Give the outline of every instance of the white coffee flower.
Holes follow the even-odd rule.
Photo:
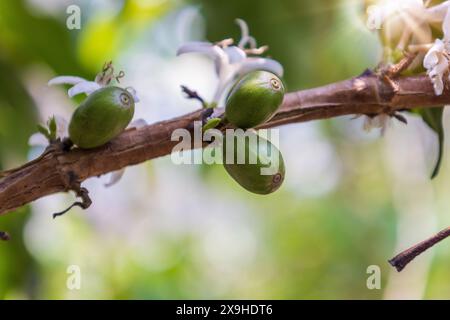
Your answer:
[[[449,64],[448,55],[448,51],[444,42],[440,39],[436,39],[434,44],[425,56],[423,63],[423,67],[427,69],[427,73],[431,80],[433,84],[434,90],[436,95],[441,95],[443,91],[444,87],[444,75],[448,72]]]
[[[429,1],[425,2],[422,0],[385,0],[368,8],[367,26],[371,29],[379,29],[384,28],[384,36],[388,36],[388,41],[391,39],[398,39],[397,49],[404,50],[410,45],[421,50],[428,50],[424,56],[420,55],[420,60],[423,56],[423,65],[433,84],[434,90],[436,95],[441,95],[444,89],[445,77],[449,74],[450,50],[450,1],[445,1],[439,4],[427,8]],[[430,24],[435,24],[442,23],[443,39],[436,39],[433,41]]]
[[[403,15],[404,18],[406,15],[418,17],[424,14],[425,6],[422,0],[383,0],[374,5],[369,6],[367,9],[368,18],[367,19],[367,25],[371,30],[376,29],[380,29],[382,24],[388,19],[396,15]]]
[[[372,5],[367,8],[367,18],[366,25],[371,30],[381,30],[384,38],[388,41],[397,41],[396,48],[404,51],[410,44],[414,45],[427,44],[431,43],[433,39],[431,24],[441,23],[443,21],[450,3],[450,1],[445,1],[437,5],[428,7],[430,1],[416,0],[385,0],[379,1],[376,5]]]
[[[436,39],[434,43],[425,56],[423,61],[423,65],[426,70],[429,77],[433,84],[434,90],[436,95],[441,95],[443,91],[444,87],[444,80],[446,76],[448,78],[450,62],[450,11],[447,6],[447,10],[442,24],[443,34],[444,34],[443,39]]]
[[[68,84],[73,86],[68,90],[68,96],[71,97],[83,93],[87,95],[91,94],[96,91],[100,89],[109,85],[113,79],[119,82],[120,77],[121,79],[124,75],[124,71],[120,71],[116,76],[114,73],[114,68],[111,62],[105,64],[101,72],[97,74],[94,81],[90,81],[80,77],[76,76],[59,76],[52,79],[48,82],[48,85],[53,85]],[[130,92],[133,97],[135,103],[140,101],[136,92],[133,88],[130,87],[125,89]]]
[[[219,79],[219,83],[213,98],[213,103],[217,104],[228,88],[236,79],[245,74],[254,70],[265,70],[282,77],[283,73],[283,68],[280,63],[272,59],[267,58],[257,57],[266,51],[267,47],[257,48],[255,39],[249,35],[247,23],[240,19],[236,20],[241,29],[242,36],[237,46],[233,45],[233,39],[226,39],[215,44],[207,42],[190,42],[183,45],[178,49],[177,55],[188,53],[200,53],[205,54],[214,60],[215,66],[215,70]]]

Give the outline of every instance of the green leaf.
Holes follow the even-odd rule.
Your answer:
[[[50,140],[50,133],[46,127],[40,124],[38,124],[37,127],[39,133],[43,134],[46,138]]]
[[[444,107],[439,107],[437,108],[422,108],[416,112],[421,115],[425,123],[437,134],[438,138],[438,158],[431,175],[431,179],[435,178],[439,172],[440,167],[443,153],[444,133],[442,118]]]
[[[207,121],[207,123],[203,126],[202,130],[203,132],[216,127],[220,124],[221,120],[221,118],[212,118]]]
[[[48,121],[49,135],[51,140],[55,140],[56,138],[57,126],[56,121],[54,116],[52,116]]]

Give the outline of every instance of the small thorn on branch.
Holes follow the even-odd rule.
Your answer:
[[[82,188],[78,187],[73,189],[76,191],[77,196],[81,198],[81,201],[77,201],[75,202],[66,209],[60,212],[58,212],[53,214],[53,219],[54,219],[59,216],[63,215],[73,208],[73,207],[77,206],[83,209],[84,210],[88,208],[89,208],[92,203],[92,201],[90,197],[89,196],[89,192],[86,188]]]
[[[440,232],[425,240],[417,244],[402,252],[390,260],[388,262],[394,267],[395,267],[398,272],[402,271],[413,259],[433,246],[446,238],[450,236],[450,226]]]

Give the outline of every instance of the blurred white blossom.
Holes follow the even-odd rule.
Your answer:
[[[396,15],[401,15],[405,20],[407,16],[422,19],[426,9],[422,0],[386,0],[378,3],[378,4],[369,6],[367,9],[367,14],[368,16],[366,24],[370,30],[381,29],[383,23],[384,23],[390,18]]]
[[[242,36],[237,46],[233,45],[233,39],[226,39],[217,43],[201,42],[189,42],[181,46],[177,51],[177,55],[188,53],[198,53],[205,54],[211,58],[215,64],[215,70],[219,80],[218,85],[212,102],[217,104],[226,90],[236,79],[245,74],[254,70],[267,70],[282,77],[283,73],[283,68],[280,63],[272,59],[267,58],[257,57],[262,54],[267,50],[266,46],[257,48],[256,40],[249,34],[247,23],[240,19],[236,20],[241,29]]]
[[[377,129],[375,128],[381,129],[381,133],[383,134],[390,123],[392,117],[386,114],[378,114],[380,115],[372,116],[365,116],[363,126],[364,130],[369,131],[372,129]]]
[[[375,5],[369,6],[367,10],[367,25],[370,30],[385,28],[388,29],[386,34],[390,35],[401,34],[396,49],[405,50],[408,44],[421,45],[428,50],[423,57],[423,65],[426,70],[429,77],[433,84],[434,90],[436,95],[441,95],[444,88],[445,77],[449,75],[450,55],[450,16],[449,11],[450,1],[445,1],[439,4],[429,7],[429,1],[417,0],[401,0],[395,1],[389,0],[385,0]],[[386,118],[373,117],[366,119],[365,128],[378,127],[384,127],[386,122]],[[443,34],[443,39],[433,39],[430,24],[435,24],[441,23]],[[389,41],[393,40],[388,38]]]
[[[424,44],[430,47],[423,59],[423,65],[433,84],[436,95],[442,94],[444,87],[444,77],[448,76],[449,62],[450,20],[449,9],[450,1],[445,1],[437,5],[427,7],[428,3],[421,0],[401,0],[395,1],[389,0],[385,0],[376,5],[369,6],[367,10],[367,25],[370,30],[380,29],[385,25],[391,35],[398,33],[402,34],[396,48],[403,50],[408,43],[420,44]],[[442,23],[443,39],[433,39],[430,26],[432,23]],[[367,127],[371,127],[374,121],[377,127],[381,120],[373,118],[374,119],[367,119]],[[415,35],[414,41],[411,39]]]

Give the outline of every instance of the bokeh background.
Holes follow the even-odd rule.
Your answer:
[[[71,194],[52,195],[0,218],[0,229],[9,231],[13,238],[10,242],[0,243],[0,299],[169,299],[184,298],[317,299],[450,298],[450,240],[446,241],[421,256],[399,274],[386,261],[400,251],[450,224],[449,206],[450,172],[447,146],[441,173],[432,183],[427,179],[435,157],[436,141],[430,130],[417,118],[409,117],[409,126],[393,122],[383,137],[379,131],[364,132],[361,118],[344,117],[336,119],[284,126],[280,130],[281,146],[287,169],[286,182],[276,193],[263,197],[246,192],[230,179],[221,166],[175,165],[166,157],[128,168],[121,182],[110,188],[104,188],[107,176],[86,181],[94,202],[87,211],[74,209],[64,217],[52,221],[51,214],[68,206],[75,197]],[[216,82],[211,61],[200,55],[175,56],[177,46],[189,40],[217,41],[229,37],[240,38],[234,18],[245,18],[259,44],[270,45],[269,54],[284,65],[288,90],[303,89],[345,79],[377,65],[381,56],[381,48],[376,35],[365,28],[363,1],[351,0],[243,0],[211,1],[130,0],[114,1],[0,0],[0,169],[12,168],[36,156],[40,150],[28,146],[28,138],[50,115],[57,114],[69,118],[79,101],[69,99],[63,87],[47,87],[47,81],[55,75],[78,75],[92,79],[106,61],[113,60],[117,68],[126,71],[123,85],[132,85],[141,95],[135,116],[152,123],[198,109],[197,103],[183,99],[179,86],[185,84],[199,91],[207,98],[212,96]],[[66,9],[71,3],[81,7],[81,30],[68,30]],[[366,285],[367,269],[371,264],[381,268],[381,290],[369,290]],[[68,290],[66,283],[70,265],[79,266],[82,277],[80,290]]]

